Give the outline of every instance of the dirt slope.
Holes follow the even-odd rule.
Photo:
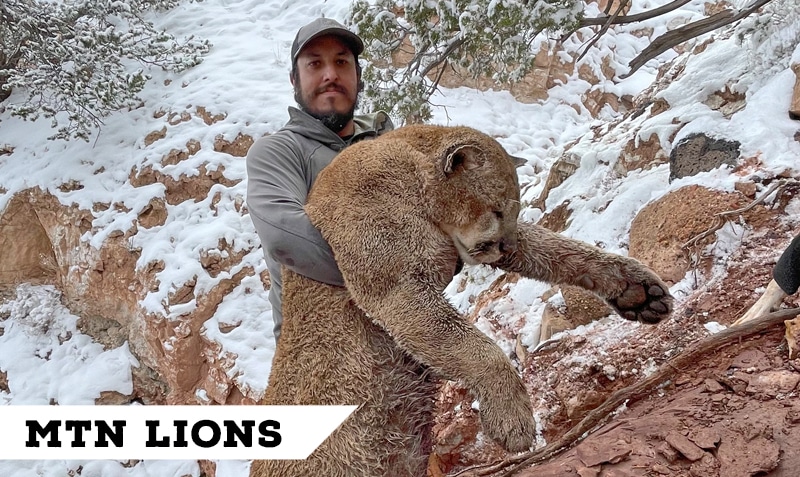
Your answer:
[[[478,412],[472,408],[472,397],[453,385],[446,386],[441,399],[435,462],[430,475],[545,477],[549,476],[610,477],[634,476],[715,477],[763,476],[799,477],[800,467],[800,358],[790,359],[783,321],[792,317],[781,318],[765,330],[728,340],[698,352],[698,348],[738,328],[722,331],[750,307],[770,278],[772,266],[792,234],[767,220],[750,231],[741,246],[699,286],[680,299],[672,318],[653,327],[635,325],[615,317],[605,318],[583,333],[568,333],[530,353],[521,366],[547,445],[565,440],[586,417],[605,409],[587,434],[581,431],[566,449],[531,466],[509,466],[496,464],[518,460],[481,436]],[[652,387],[630,394],[630,399],[609,407],[609,399],[655,377],[660,377]],[[800,305],[800,296],[787,297],[781,307],[788,312]],[[486,465],[495,465],[493,473]]]

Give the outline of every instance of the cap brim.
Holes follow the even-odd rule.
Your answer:
[[[336,36],[342,39],[351,49],[354,55],[360,55],[364,49],[363,41],[357,35],[350,31],[339,27],[332,27],[321,30],[308,38],[299,45],[295,54],[293,60],[297,58],[304,48],[312,41],[317,38],[328,35]]]

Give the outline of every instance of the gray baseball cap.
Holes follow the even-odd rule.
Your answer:
[[[352,32],[335,20],[328,18],[319,18],[300,28],[292,44],[291,53],[292,62],[295,62],[300,52],[309,42],[318,37],[325,35],[335,35],[341,38],[349,47],[356,57],[363,52],[364,48],[363,42],[359,36]]]

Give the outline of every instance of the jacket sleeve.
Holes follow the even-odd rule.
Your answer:
[[[773,270],[773,278],[783,291],[789,295],[793,295],[800,287],[800,235],[798,235],[782,254]]]
[[[344,281],[333,256],[333,252],[318,230],[312,225],[303,208],[310,188],[309,172],[298,150],[288,137],[276,134],[259,139],[250,149],[246,159],[248,179],[247,190],[247,206],[266,255],[273,260],[306,277],[332,285],[344,286]]]

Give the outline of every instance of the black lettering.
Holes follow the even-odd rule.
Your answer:
[[[170,439],[166,436],[159,440],[157,438],[157,429],[161,421],[155,420],[147,420],[146,424],[149,430],[149,437],[145,444],[147,448],[148,447],[170,447]]]
[[[250,448],[253,444],[253,428],[255,425],[255,421],[251,420],[246,420],[241,423],[246,429],[242,430],[235,421],[229,420],[223,421],[227,431],[227,437],[224,443],[224,447],[238,447],[237,438],[245,447]]]
[[[50,421],[43,427],[35,420],[26,420],[26,425],[28,428],[28,439],[26,442],[26,447],[39,447],[39,442],[36,437],[36,433],[43,438],[47,438],[48,433],[50,435],[50,439],[48,440],[47,447],[61,447],[61,443],[58,436],[58,429],[61,424],[61,420]]]
[[[260,446],[269,448],[278,446],[281,442],[281,435],[277,432],[270,429],[280,429],[280,422],[273,420],[264,420],[259,425],[259,432],[263,437],[259,438],[259,444]]]
[[[192,426],[191,435],[192,441],[197,445],[204,448],[214,447],[219,441],[221,436],[221,432],[220,428],[216,422],[209,420],[200,420]],[[208,440],[203,440],[200,436],[200,432],[203,427],[209,427],[212,431],[212,437]]]
[[[85,442],[83,439],[83,431],[86,430],[87,431],[91,429],[91,421],[87,420],[67,420],[65,423],[65,430],[69,431],[74,429],[73,435],[73,439],[71,445],[73,447],[85,447]]]
[[[108,443],[107,438],[110,438],[115,447],[123,447],[123,429],[126,425],[126,421],[114,420],[112,423],[114,427],[113,431],[106,421],[99,420],[95,420],[95,425],[97,429],[97,439],[95,443],[95,447],[108,447]]]
[[[188,442],[185,436],[185,430],[189,422],[185,420],[177,420],[173,422],[177,432],[177,436],[174,442],[173,447],[188,447]]]

